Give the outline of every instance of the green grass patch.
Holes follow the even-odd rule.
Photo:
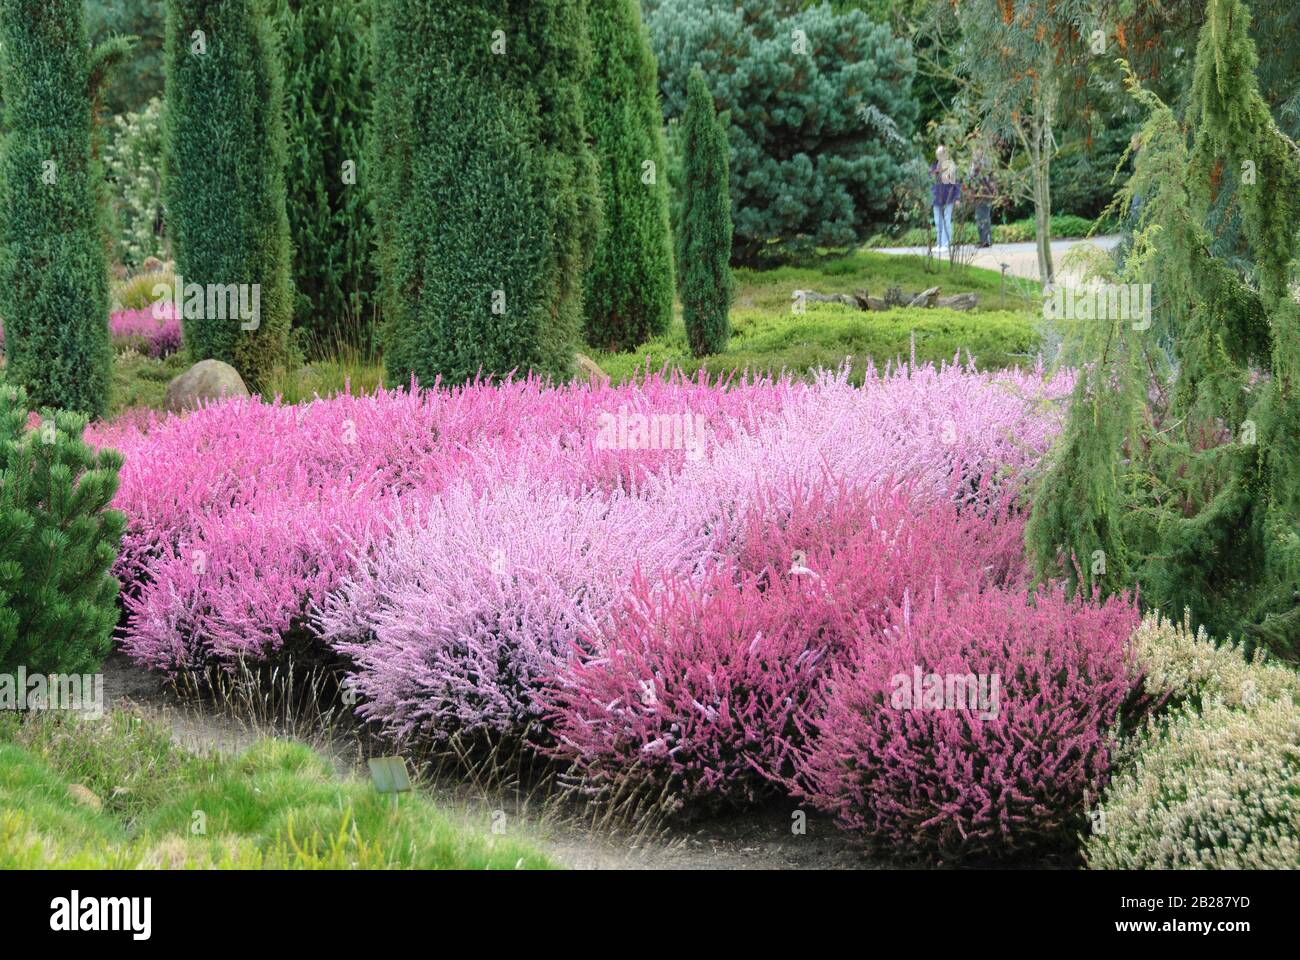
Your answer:
[[[703,369],[714,375],[787,372],[798,378],[818,369],[836,369],[849,360],[853,380],[859,383],[870,361],[880,368],[890,361],[911,358],[914,342],[917,361],[938,363],[971,356],[982,369],[996,369],[1032,363],[1040,344],[1030,302],[1018,281],[1008,277],[1004,298],[1001,275],[993,271],[930,261],[920,257],[894,256],[863,251],[847,256],[820,258],[812,263],[763,271],[736,270],[737,293],[732,312],[732,336],[725,353],[699,359],[691,357],[680,317],[667,333],[632,352],[621,354],[592,353],[593,358],[616,381],[625,381],[666,366],[692,374]],[[793,311],[793,292],[802,289],[828,294],[866,292],[880,298],[892,286],[912,294],[935,285],[946,295],[969,292],[979,295],[980,305],[973,311],[901,308],[882,312],[866,312],[842,305],[810,303],[801,315]]]
[[[889,288],[896,287],[912,294],[938,285],[943,296],[969,292],[979,295],[979,305],[974,312],[1004,309],[1031,309],[1031,285],[1009,276],[1003,289],[1000,272],[918,256],[884,254],[863,250],[848,255],[820,257],[805,264],[786,266],[768,270],[736,269],[734,275],[737,287],[733,310],[755,309],[790,316],[794,290],[809,290],[830,294],[866,290],[871,296],[882,297]]]
[[[167,387],[171,380],[187,370],[190,365],[189,357],[182,352],[158,359],[132,351],[115,354],[113,365],[113,379],[110,391],[110,419],[129,409],[143,407],[158,410],[162,409]]]
[[[806,314],[779,319],[758,310],[733,311],[733,335],[725,353],[700,359],[691,358],[681,323],[677,320],[667,336],[650,342],[632,354],[597,354],[593,357],[614,380],[622,382],[667,366],[680,368],[690,375],[703,368],[713,375],[749,372],[778,374],[783,371],[799,378],[819,369],[835,369],[849,361],[852,381],[860,383],[870,360],[879,370],[891,361],[910,358],[914,347],[917,361],[938,363],[971,357],[981,369],[990,370],[1032,364],[1039,348],[1039,336],[1028,316],[1020,312],[996,311],[973,314],[941,309],[900,309],[879,313],[866,313],[835,304],[810,306]]]
[[[751,371],[802,376],[820,368],[837,369],[851,356],[852,377],[859,382],[870,360],[878,366],[910,356],[914,339],[918,361],[942,362],[970,354],[984,370],[1030,363],[1039,346],[1033,315],[1032,284],[994,271],[914,256],[893,256],[864,250],[845,255],[823,255],[806,262],[767,270],[735,270],[736,294],[731,316],[733,334],[725,353],[701,359],[691,358],[679,314],[666,334],[627,354],[590,353],[613,379],[626,382],[650,370],[679,367],[691,375],[703,368],[715,376]],[[272,376],[263,395],[295,404],[334,396],[349,388],[355,394],[370,393],[384,385],[382,362],[375,351],[346,343],[302,343],[310,363]],[[979,296],[979,305],[972,311],[901,309],[869,313],[834,304],[809,304],[805,313],[794,314],[792,296],[797,289],[830,294],[865,292],[882,299],[891,287],[912,294],[936,285],[944,296],[970,292]],[[189,366],[182,354],[159,361],[126,352],[116,358],[112,408],[114,415],[134,406],[161,409],[167,383]]]
[[[552,868],[552,862],[519,837],[492,834],[487,825],[454,818],[417,791],[400,797],[398,804],[376,793],[368,781],[337,773],[327,758],[301,744],[265,738],[237,755],[197,756],[176,747],[162,726],[133,713],[117,712],[100,722],[42,718],[0,726],[0,869],[29,868],[438,869]]]

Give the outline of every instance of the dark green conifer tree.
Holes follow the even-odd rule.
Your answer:
[[[108,328],[108,284],[103,214],[106,200],[102,172],[92,145],[94,102],[108,65],[123,54],[127,43],[119,41],[89,50],[80,0],[8,0],[0,6],[0,60],[5,134],[0,145],[0,316],[3,320],[9,381],[24,386],[37,403],[98,416],[107,411],[111,356]]]
[[[571,372],[581,326],[583,276],[599,225],[596,172],[583,121],[580,91],[591,64],[583,0],[380,0],[376,13],[375,49],[383,51],[375,98],[373,154],[385,365],[390,382],[462,382],[477,375],[498,376],[529,370],[563,378]]]
[[[585,283],[586,342],[609,351],[629,351],[668,329],[673,309],[673,251],[669,219],[668,176],[663,135],[663,119],[657,92],[657,68],[636,0],[587,0],[595,64],[585,88],[586,114],[599,168],[604,221]]]
[[[372,93],[371,0],[279,0],[275,21],[283,53],[287,136],[286,198],[294,255],[295,327],[308,331],[321,346],[332,347],[339,343],[367,346],[374,282],[372,262],[373,230],[368,205],[369,180],[365,166]]]
[[[195,360],[216,359],[232,364],[254,390],[262,386],[276,370],[289,364],[288,336],[292,317],[291,251],[285,194],[285,135],[282,74],[273,28],[264,0],[167,0],[167,28],[165,41],[166,107],[164,138],[165,199],[179,277],[204,289],[203,307],[195,317],[187,304],[183,325],[185,341]],[[228,290],[243,287],[251,310],[255,291],[259,315],[246,319],[230,309]]]
[[[729,337],[729,312],[733,290],[730,269],[732,230],[728,177],[728,144],[702,71],[697,68],[690,74],[682,134],[684,196],[678,238],[679,295],[683,306],[683,317],[690,349],[696,357],[723,352]]]
[[[1067,574],[1077,587],[1110,590],[1138,583],[1145,601],[1176,617],[1185,608],[1219,638],[1234,634],[1292,660],[1300,658],[1300,309],[1289,288],[1300,218],[1300,150],[1279,128],[1259,92],[1246,6],[1239,0],[1210,0],[1197,52],[1192,98],[1193,148],[1172,111],[1149,93],[1137,92],[1150,111],[1133,179],[1123,198],[1143,197],[1135,239],[1120,280],[1154,285],[1154,323],[1079,322],[1079,358],[1084,365],[1064,437],[1036,495],[1027,537],[1044,575]],[[1249,252],[1245,276],[1238,261],[1214,256],[1206,218],[1228,170],[1235,175]],[[1094,577],[1097,551],[1107,569],[1121,572],[1118,580]]]

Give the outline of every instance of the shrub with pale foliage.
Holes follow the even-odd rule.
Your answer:
[[[1217,645],[1203,629],[1193,631],[1188,614],[1181,624],[1153,612],[1145,617],[1133,637],[1134,650],[1143,671],[1148,692],[1155,697],[1167,696],[1171,706],[1188,703],[1195,707],[1212,700],[1234,707],[1253,704],[1256,700],[1275,700],[1287,695],[1300,703],[1300,674],[1280,663],[1270,662],[1261,648],[1248,658],[1240,647],[1229,641]]]
[[[1215,701],[1198,713],[1188,705],[1166,725],[1153,727],[1146,735],[1134,766],[1120,773],[1109,788],[1103,806],[1093,814],[1093,828],[1085,843],[1085,856],[1091,869],[1294,869],[1300,865],[1300,711],[1288,696],[1238,709]]]

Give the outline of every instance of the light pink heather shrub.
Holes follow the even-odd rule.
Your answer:
[[[133,349],[154,358],[162,358],[178,351],[182,343],[181,321],[173,304],[167,303],[136,310],[123,310],[110,315],[109,330],[114,347],[118,349]]]
[[[848,383],[844,373],[823,373],[808,391],[791,394],[775,413],[718,447],[706,461],[685,463],[680,473],[659,483],[673,485],[673,492],[655,488],[685,524],[704,530],[741,529],[734,521],[747,513],[760,480],[782,509],[789,510],[791,496],[810,490],[828,476],[852,491],[889,483],[910,483],[915,494],[971,500],[977,488],[981,499],[996,509],[1011,503],[1059,430],[1062,405],[1073,381],[1069,373],[1050,378],[1010,370],[986,376],[958,366],[904,366],[879,373],[869,370],[861,389]],[[717,544],[728,553],[735,545]]]
[[[325,641],[357,664],[350,684],[366,701],[358,712],[400,738],[415,736],[439,742],[454,734],[490,734],[524,737],[538,716],[537,692],[590,633],[599,631],[638,569],[657,574],[689,562],[692,547],[658,521],[654,504],[617,493],[569,494],[561,486],[530,479],[479,491],[461,483],[411,517],[395,521],[382,545],[323,603],[318,628]]]
[[[495,384],[473,384],[452,390],[382,391],[366,396],[343,396],[292,406],[246,398],[223,401],[181,417],[171,417],[140,431],[110,427],[90,432],[96,443],[110,439],[127,456],[116,504],[132,521],[120,575],[133,580],[139,560],[166,542],[177,543],[197,516],[225,513],[267,493],[299,498],[336,487],[430,496],[457,479],[489,484],[499,472],[523,461],[571,489],[612,489],[651,470],[670,469],[685,461],[685,450],[606,450],[597,447],[602,416],[624,409],[697,412],[709,422],[711,435],[721,440],[763,418],[799,387],[767,380],[724,391],[704,381],[652,378],[640,387],[576,385],[552,389],[534,379]]]
[[[823,695],[802,710],[798,726],[807,738],[796,759],[796,790],[870,844],[896,855],[954,862],[1066,853],[1075,848],[1085,813],[1085,793],[1094,799],[1108,778],[1111,728],[1142,684],[1127,654],[1127,642],[1139,618],[1133,605],[1122,598],[1098,604],[1067,601],[1059,591],[1045,592],[1031,605],[1021,590],[998,588],[956,595],[921,593],[895,607],[885,628],[869,626],[852,659],[838,666]],[[969,677],[986,680],[982,687],[961,686]],[[992,696],[985,701],[972,694],[976,689]]]
[[[906,490],[894,487],[831,496],[822,488],[795,502],[791,514],[778,525],[763,511],[750,514],[739,537],[739,563],[720,563],[702,577],[669,579],[665,586],[641,578],[621,617],[558,680],[547,698],[553,713],[558,756],[575,763],[585,787],[597,795],[635,790],[671,793],[687,805],[746,805],[778,791],[778,782],[792,775],[791,752],[801,740],[795,721],[835,663],[846,658],[859,643],[865,625],[877,622],[911,589],[960,594],[1020,576],[1022,521],[959,514],[957,505],[946,499],[917,504]]]

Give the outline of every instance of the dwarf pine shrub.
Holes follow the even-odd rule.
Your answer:
[[[122,457],[111,450],[94,451],[81,440],[87,418],[69,411],[45,412],[39,427],[31,428],[26,394],[22,389],[0,384],[0,672],[11,673],[20,665],[33,673],[78,673],[97,668],[108,651],[112,632],[118,621],[118,582],[111,574],[126,521],[122,514],[107,508],[117,490]]]
[[[202,304],[185,298],[184,339],[195,360],[218,359],[234,365],[251,387],[259,387],[275,369],[288,364],[288,334],[292,316],[291,253],[284,184],[285,148],[282,77],[273,31],[262,0],[168,0],[165,51],[167,86],[164,134],[165,198],[176,257],[176,271],[186,285],[197,284],[206,292]],[[236,286],[257,297],[257,316],[247,320],[230,310],[226,291]]]
[[[907,178],[911,139],[919,112],[913,85],[917,61],[907,41],[897,37],[859,2],[814,3],[797,0],[747,0],[743,3],[693,0],[648,0],[643,5],[659,68],[666,117],[679,122],[688,107],[688,76],[697,65],[705,65],[717,109],[730,114],[728,133],[734,166],[731,187],[735,216],[735,263],[756,266],[811,254],[815,249],[853,246],[889,220],[892,187]]]
[[[673,313],[673,256],[668,207],[669,182],[655,63],[636,0],[588,0],[595,66],[585,85],[585,110],[599,168],[601,193],[606,214],[585,282],[586,342],[607,351],[627,351],[666,331]]]
[[[0,316],[4,319],[8,378],[27,389],[36,404],[101,415],[107,410],[111,355],[108,328],[108,283],[102,215],[105,201],[101,168],[92,149],[93,99],[109,60],[123,49],[120,44],[89,51],[80,0],[13,0],[0,7],[0,71],[5,135],[0,150],[0,247]]]
[[[726,135],[716,116],[713,100],[701,70],[695,69],[689,78],[688,99],[682,132],[683,176],[686,194],[681,208],[677,254],[680,297],[690,350],[696,357],[722,352],[729,337],[729,312],[733,290],[730,269],[732,229],[728,179],[728,145]]]
[[[571,369],[582,319],[582,276],[598,227],[596,165],[586,142],[580,88],[591,63],[583,0],[475,0],[444,5],[431,17],[426,0],[385,0],[376,11],[375,43],[384,60],[375,91],[373,154],[385,363],[390,382],[462,382],[477,375],[502,376],[517,370],[565,377]]]

